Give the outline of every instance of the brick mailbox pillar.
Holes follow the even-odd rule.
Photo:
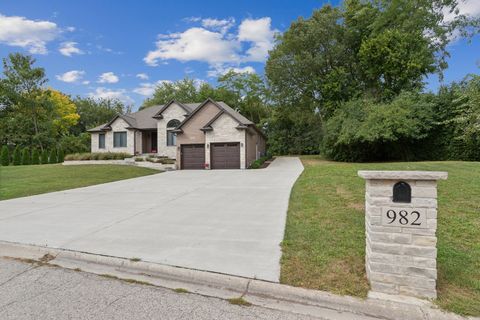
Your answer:
[[[366,180],[366,200],[365,204],[366,216],[365,220],[366,230],[366,270],[372,293],[413,296],[423,298],[436,298],[436,286],[437,272],[436,263],[437,251],[436,247],[437,209],[437,180],[447,179],[448,174],[444,172],[400,171],[359,171],[358,175]]]

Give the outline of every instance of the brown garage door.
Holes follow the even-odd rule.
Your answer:
[[[205,159],[205,148],[203,144],[192,144],[188,145],[181,145],[181,165],[182,169],[204,169]]]
[[[211,169],[240,169],[240,143],[216,143],[211,145]]]

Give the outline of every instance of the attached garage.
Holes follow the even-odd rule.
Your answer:
[[[181,147],[181,165],[182,169],[204,169],[205,161],[205,146],[202,144],[182,144]]]
[[[211,155],[211,169],[240,169],[240,143],[237,142],[233,143],[210,143]]]

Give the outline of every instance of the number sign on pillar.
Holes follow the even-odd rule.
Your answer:
[[[435,298],[437,273],[436,266],[436,258],[437,196],[437,180],[447,179],[447,172],[391,171],[359,171],[359,176],[366,180],[366,214],[365,218],[366,232],[366,272],[371,288],[369,295],[378,298],[384,298],[390,295],[405,295],[426,298]]]

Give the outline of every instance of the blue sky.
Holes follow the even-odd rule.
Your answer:
[[[173,81],[187,77],[213,83],[218,75],[232,68],[238,71],[262,73],[267,52],[273,44],[273,33],[283,31],[299,16],[308,17],[314,9],[325,3],[337,5],[338,1],[174,1],[67,1],[3,0],[0,4],[0,58],[12,52],[31,53],[46,70],[50,86],[72,95],[119,98],[138,107],[147,96],[152,93],[154,86],[162,81]],[[461,80],[467,73],[479,73],[480,57],[480,37],[476,36],[471,43],[457,41],[449,47],[452,56],[449,60],[449,68],[445,73],[445,82]],[[462,12],[480,16],[480,0],[470,0],[461,6]],[[430,76],[427,89],[435,90],[439,84],[437,76]]]

